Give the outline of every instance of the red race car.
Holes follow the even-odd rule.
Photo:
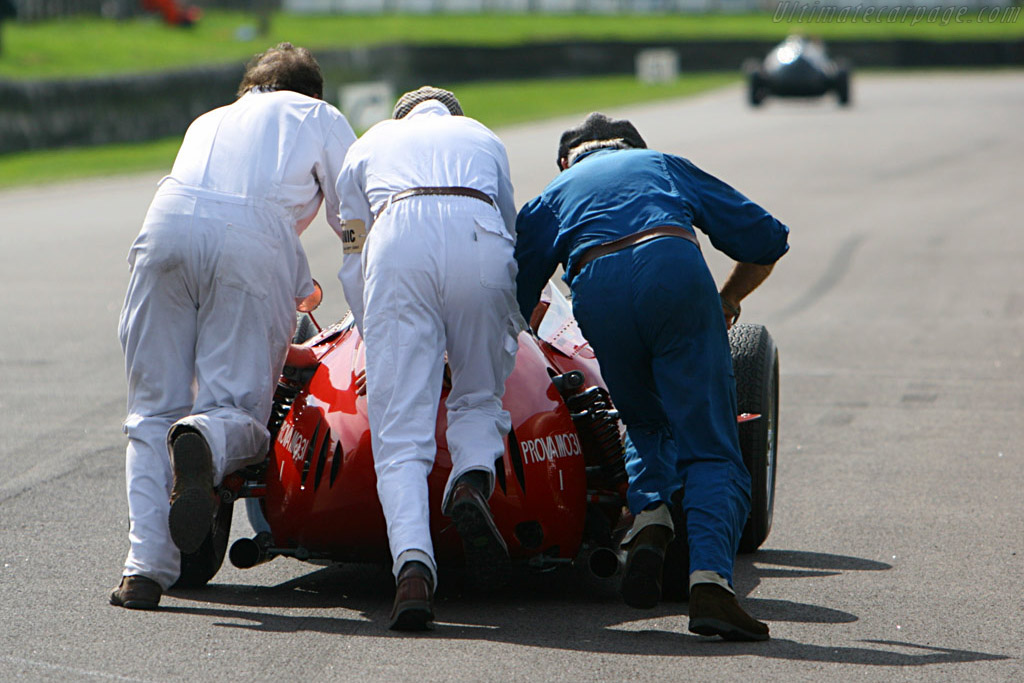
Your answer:
[[[390,564],[385,522],[377,496],[365,398],[357,389],[357,379],[364,368],[363,344],[351,316],[320,331],[309,314],[301,316],[296,338],[308,350],[302,367],[287,366],[278,385],[270,425],[272,446],[264,464],[229,475],[218,489],[222,501],[210,534],[198,552],[184,556],[178,587],[197,587],[209,582],[220,568],[227,548],[233,503],[244,497],[256,537],[236,540],[228,556],[236,567],[246,568],[281,555],[304,560]],[[507,382],[503,405],[513,420],[504,455],[496,464],[497,484],[489,503],[514,563],[541,570],[576,563],[605,579],[616,575],[623,560],[617,542],[631,521],[625,508],[624,429],[605,389],[597,361],[572,316],[570,303],[550,283],[532,319],[538,334],[521,333],[515,368]],[[753,480],[752,511],[741,541],[741,553],[756,550],[769,534],[773,510],[778,408],[778,359],[773,341],[764,326],[740,324],[729,332],[739,396],[741,447]],[[463,547],[450,520],[440,513],[441,496],[452,466],[445,439],[447,381],[437,413],[437,458],[429,477],[432,533],[439,565],[461,562]],[[685,565],[666,573],[665,596],[686,591],[685,581],[669,582],[668,575],[687,577],[685,534],[680,534],[668,559]]]

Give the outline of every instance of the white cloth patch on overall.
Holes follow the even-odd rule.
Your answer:
[[[674,532],[674,527],[669,509],[666,504],[662,504],[651,510],[645,510],[635,517],[632,526],[623,539],[620,545],[624,547],[628,545],[639,532],[647,526],[656,525],[663,526]]]

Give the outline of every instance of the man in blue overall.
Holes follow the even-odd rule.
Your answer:
[[[660,600],[663,557],[674,532],[669,506],[675,494],[681,494],[690,551],[690,632],[733,640],[767,640],[769,628],[743,612],[732,589],[734,559],[750,505],[750,477],[742,462],[736,419],[736,395],[727,330],[739,316],[741,300],[767,278],[775,261],[787,251],[788,228],[730,186],[695,167],[689,160],[649,150],[633,124],[595,113],[561,136],[558,154],[560,173],[539,196],[524,204],[517,218],[518,302],[528,320],[544,285],[561,263],[573,293],[573,313],[599,360],[608,389],[627,427],[632,446],[627,449],[628,505],[636,520],[622,543],[629,551],[621,590],[627,605],[651,608]],[[705,263],[691,226],[699,227],[715,246],[737,262],[720,293]]]

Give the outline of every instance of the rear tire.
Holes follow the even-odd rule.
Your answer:
[[[671,502],[670,511],[674,528],[674,537],[666,549],[662,582],[662,601],[683,602],[689,600],[689,547],[685,512],[682,505],[683,491],[679,490],[673,497]]]
[[[751,324],[736,324],[729,333],[739,412],[761,414],[759,419],[739,425],[739,439],[744,462],[751,476],[751,510],[739,544],[739,553],[751,553],[761,546],[769,534],[772,524],[776,481],[779,396],[779,365],[777,349],[771,336],[764,326]]]
[[[217,507],[210,531],[197,552],[181,555],[181,573],[173,588],[202,588],[216,575],[222,565],[227,549],[232,520],[234,500],[230,502],[223,502]]]
[[[762,104],[767,96],[767,86],[759,72],[755,71],[748,74],[748,101],[751,106],[758,107]]]
[[[850,102],[850,73],[848,67],[841,64],[835,78],[835,87],[838,103],[842,106],[848,106]]]

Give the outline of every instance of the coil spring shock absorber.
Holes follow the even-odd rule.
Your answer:
[[[276,439],[277,434],[293,404],[297,395],[308,383],[315,373],[316,367],[301,368],[285,366],[274,393],[271,413],[268,423],[271,444]]]
[[[270,433],[271,442],[276,439],[278,432],[298,393],[298,388],[288,385],[283,382],[279,382],[274,394],[271,414],[268,423],[268,429]]]
[[[583,389],[585,379],[582,372],[575,370],[551,378],[570,411],[570,415],[580,437],[587,464],[596,467],[605,486],[624,495],[628,484],[624,461],[624,447],[620,434],[619,414],[612,404],[608,393],[603,387],[595,386]]]

